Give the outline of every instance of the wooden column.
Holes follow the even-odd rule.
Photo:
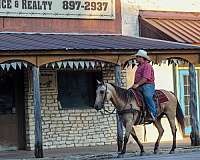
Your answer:
[[[197,79],[196,78],[195,66],[194,65],[190,63],[189,66],[189,74],[190,90],[190,110],[189,108],[190,112],[190,122],[192,130],[190,135],[191,141],[191,145],[193,146],[200,145],[199,131],[198,122],[197,113],[198,115],[197,108],[197,98],[196,83]]]
[[[117,124],[117,138],[118,152],[121,152],[123,139],[123,125],[121,120],[120,119],[118,114],[116,114]],[[121,66],[117,64],[115,66],[115,84],[120,87],[122,86],[121,79]]]
[[[35,157],[38,158],[43,158],[43,150],[42,137],[42,133],[41,116],[41,103],[40,90],[39,73],[39,67],[34,66],[32,69],[33,77],[33,81],[34,103],[34,108],[35,124]]]

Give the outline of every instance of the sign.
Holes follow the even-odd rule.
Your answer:
[[[40,69],[40,88],[41,94],[46,93],[44,94],[51,93],[57,93],[57,74],[56,70],[46,69]],[[28,72],[29,88],[29,93],[32,94],[33,94],[33,83],[32,72],[30,71]]]
[[[13,17],[35,17],[56,18],[74,18],[99,19],[114,19],[115,17],[115,0],[0,0],[0,16]]]

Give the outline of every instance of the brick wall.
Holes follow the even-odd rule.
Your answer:
[[[0,17],[0,31],[3,32],[32,32],[59,33],[88,33],[117,34],[121,34],[121,2],[120,0],[116,0],[115,3],[115,19],[110,20],[102,19],[101,20],[97,19],[83,19],[51,18],[46,18],[32,17],[34,18],[26,17],[9,17],[3,16],[5,17]]]
[[[59,103],[57,100],[57,94],[58,96],[57,88],[55,91],[43,88],[41,90],[41,100],[42,104],[41,108],[42,118],[43,143],[44,149],[51,148],[77,147],[80,146],[92,146],[116,143],[116,119],[115,115],[107,116],[109,115],[102,115],[94,109],[59,109]],[[31,78],[31,74],[27,72],[25,74],[25,95],[26,117],[26,133],[27,149],[34,150],[34,117],[33,96],[31,90],[31,84],[32,86]],[[114,66],[107,66],[102,70],[103,76],[103,80],[106,82],[114,83]],[[122,72],[122,83],[123,87],[126,87],[126,73],[124,69]],[[111,111],[114,107],[110,103],[106,103],[105,107],[108,107]],[[56,69],[52,72],[56,73]],[[55,85],[58,83],[54,83]]]

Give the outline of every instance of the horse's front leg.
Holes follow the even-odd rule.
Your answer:
[[[118,154],[118,158],[122,158],[126,152],[126,148],[127,144],[130,134],[132,127],[132,123],[127,123],[125,126],[125,134],[124,139],[123,148],[121,152],[121,153]]]
[[[117,114],[116,116],[117,118],[117,139],[118,153],[121,153],[122,152],[123,140],[123,126],[122,117],[121,119],[120,115]]]
[[[138,138],[135,132],[134,128],[132,128],[131,133],[131,134],[133,138],[136,142],[140,148],[140,155],[142,156],[144,153],[144,149],[142,144]]]

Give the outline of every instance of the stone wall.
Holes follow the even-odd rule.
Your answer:
[[[60,109],[59,104],[57,100],[58,93],[57,86],[57,82],[53,82],[53,86],[46,88],[42,85],[44,79],[46,78],[42,77],[44,71],[41,70],[41,102],[42,123],[43,141],[43,145],[44,149],[51,148],[77,147],[80,146],[92,146],[116,143],[116,119],[115,114],[110,116],[106,115],[102,115],[94,109],[82,108],[84,109]],[[30,72],[25,72],[25,95],[26,117],[26,133],[27,149],[33,150],[35,141],[34,138],[34,113],[33,100],[31,76]],[[106,82],[115,83],[114,74],[114,66],[107,66],[102,69],[103,76],[103,80]],[[122,72],[122,83],[123,87],[126,87],[126,73],[124,69]],[[105,107],[108,107],[111,111],[114,107],[110,103],[106,103]],[[52,74],[56,75],[57,70],[51,70]],[[57,81],[56,76],[53,80]]]

